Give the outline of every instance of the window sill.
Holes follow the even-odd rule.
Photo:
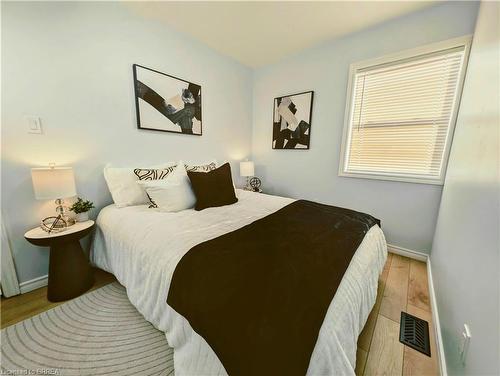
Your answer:
[[[357,173],[340,171],[338,175],[341,177],[358,178],[376,180],[394,181],[398,182],[411,183],[422,184],[444,186],[444,177],[440,179],[428,179],[420,177],[413,176],[402,176],[384,175],[373,173]]]

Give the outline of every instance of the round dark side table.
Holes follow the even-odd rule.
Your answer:
[[[39,246],[50,247],[48,283],[47,299],[52,302],[64,301],[78,296],[92,287],[94,281],[93,274],[89,261],[82,248],[79,240],[93,231],[95,222],[90,220],[83,222],[78,222],[68,228],[64,231],[56,233],[47,233],[39,227],[26,232],[24,236],[26,240],[35,245]]]

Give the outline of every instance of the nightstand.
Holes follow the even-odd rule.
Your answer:
[[[95,224],[93,220],[83,222],[79,222],[69,227],[65,231],[54,233],[48,233],[38,227],[26,232],[24,236],[26,240],[35,245],[46,247],[50,247],[49,269],[47,299],[52,302],[64,301],[78,296],[92,287],[94,282],[92,270],[87,257],[83,251],[79,240],[92,232]]]

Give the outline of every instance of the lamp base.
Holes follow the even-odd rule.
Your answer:
[[[250,184],[250,178],[252,177],[248,176],[246,178],[246,184],[244,188],[244,190],[252,190],[252,188]]]
[[[66,222],[68,227],[74,225],[76,222],[77,221],[73,218],[66,216],[68,215],[63,215],[62,217]]]
[[[65,221],[68,227],[75,224],[75,219],[70,217],[67,215],[68,207],[67,207],[63,205],[64,201],[63,199],[56,199],[55,202],[57,206],[56,209],[57,214]]]

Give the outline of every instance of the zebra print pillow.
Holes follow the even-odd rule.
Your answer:
[[[147,181],[160,180],[164,179],[171,174],[175,169],[178,166],[176,165],[168,167],[161,169],[134,169],[134,174],[138,177],[140,181]],[[147,192],[145,192],[150,202],[149,208],[157,208],[156,204]]]
[[[168,175],[172,173],[176,167],[176,165],[161,169],[134,169],[134,173],[139,179],[140,180],[158,180],[165,179]]]
[[[217,167],[216,161],[213,161],[208,163],[199,165],[191,165],[185,164],[186,171],[189,172],[208,172],[216,169]]]

